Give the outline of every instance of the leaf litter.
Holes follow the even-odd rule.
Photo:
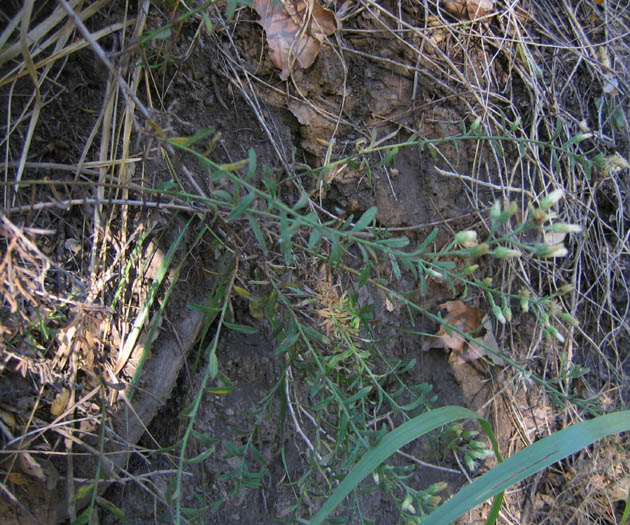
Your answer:
[[[494,0],[448,0],[444,3],[444,7],[453,14],[459,17],[465,18],[467,16],[472,20],[491,14],[494,10]]]
[[[295,2],[274,0],[254,0],[253,7],[260,17],[259,23],[264,28],[269,48],[269,56],[273,64],[282,70],[280,76],[282,80],[286,79],[295,66],[306,69],[312,64],[319,54],[323,42],[326,37],[332,35],[339,27],[339,23],[334,12],[321,6],[318,2],[299,0]]]
[[[461,364],[485,357],[490,358],[494,364],[500,366],[505,365],[504,360],[498,355],[499,348],[492,329],[492,323],[482,310],[467,305],[460,300],[445,302],[439,306],[447,311],[444,321],[435,336],[429,337],[424,343],[422,349],[426,351],[432,348],[442,348],[453,351],[449,360],[453,364]],[[471,338],[467,338],[452,328],[468,334]],[[494,351],[488,351],[486,347]]]

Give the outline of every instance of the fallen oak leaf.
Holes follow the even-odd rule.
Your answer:
[[[491,13],[494,9],[494,0],[449,0],[444,2],[444,7],[453,14],[459,17],[464,17],[467,15],[469,19],[473,20]]]
[[[505,361],[498,355],[499,347],[493,333],[491,319],[477,308],[468,306],[461,301],[450,301],[440,305],[440,308],[448,310],[444,320],[436,335],[428,338],[424,343],[422,348],[425,352],[431,348],[441,348],[453,350],[449,360],[452,364],[457,365],[485,357],[489,357],[496,366],[505,366]],[[475,338],[467,338],[452,328],[454,328],[471,336],[484,330],[484,334]],[[494,351],[490,351],[486,347]]]
[[[428,339],[423,345],[423,350],[427,350],[431,348],[442,348],[449,349],[459,352],[463,352],[467,339],[458,332],[451,329],[449,325],[465,333],[470,333],[479,329],[481,325],[481,321],[484,315],[482,311],[474,307],[470,307],[458,300],[456,301],[449,301],[440,305],[440,309],[446,309],[447,313],[444,319],[444,324],[441,325],[436,335]]]
[[[500,350],[492,329],[492,323],[489,317],[485,316],[483,322],[483,328],[486,334],[481,338],[474,338],[468,342],[468,347],[466,351],[461,354],[457,355],[453,362],[454,365],[462,364],[482,358],[487,357],[497,366],[503,366],[506,364],[499,354]],[[490,352],[486,347],[494,350]]]
[[[254,0],[253,7],[260,17],[259,22],[265,31],[269,50],[269,56],[273,64],[281,70],[281,79],[286,80],[294,64],[302,68],[307,68],[313,63],[321,49],[321,45],[326,36],[332,35],[339,28],[339,23],[333,11],[324,8],[314,0],[299,0],[292,2],[288,0],[281,3],[277,0]]]

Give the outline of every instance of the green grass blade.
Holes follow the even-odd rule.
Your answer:
[[[349,473],[311,521],[311,525],[321,524],[324,520],[362,480],[366,477],[384,461],[402,447],[417,438],[439,427],[459,419],[468,418],[480,419],[477,414],[463,407],[447,406],[427,412],[408,421],[384,436],[375,447],[368,451]]]
[[[150,311],[157,297],[157,293],[171,266],[176,251],[179,245],[183,240],[186,233],[192,222],[191,218],[168,249],[162,260],[154,277],[146,298],[138,314],[126,339],[123,347],[114,369],[114,374],[118,374],[126,364],[148,319]],[[138,370],[134,375],[138,377]]]
[[[630,411],[621,411],[604,415],[569,427],[540,440],[507,459],[463,489],[452,498],[422,521],[423,525],[437,524],[442,525],[449,523],[470,509],[546,467],[575,453],[606,436],[630,430]]]
[[[627,522],[630,517],[630,491],[627,498],[626,499],[624,511],[622,516],[621,519],[620,525],[626,525]]]
[[[501,495],[505,489],[556,462],[582,449],[605,436],[630,430],[630,410],[605,415],[569,427],[537,442],[508,459],[463,489],[424,520],[423,524],[443,525],[452,521],[467,511],[495,495]],[[408,421],[388,434],[358,462],[311,521],[311,525],[321,524],[326,518],[358,484],[386,459],[403,446],[436,428],[460,419],[469,418],[478,419],[485,431],[489,434],[498,459],[500,460],[494,437],[488,423],[473,412],[463,407],[449,406],[430,411]]]

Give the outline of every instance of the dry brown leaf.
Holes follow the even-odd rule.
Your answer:
[[[494,11],[494,0],[449,0],[444,2],[444,7],[453,14],[459,17],[464,17],[468,16],[469,19],[473,20],[486,15]]]
[[[487,350],[481,345],[484,344],[498,352],[499,348],[493,333],[491,322],[483,312],[477,308],[468,306],[461,301],[450,301],[440,305],[440,308],[448,310],[444,318],[445,322],[463,332],[469,334],[483,328],[486,333],[479,339],[467,340],[465,337],[451,329],[447,329],[445,324],[441,325],[436,335],[427,339],[423,345],[424,352],[431,348],[443,348],[455,351],[451,358],[453,364],[460,364],[487,356],[497,365],[505,364],[502,358]]]
[[[70,397],[70,393],[68,389],[64,388],[61,392],[56,395],[55,399],[51,405],[50,409],[51,415],[55,417],[61,414],[65,409],[67,404]]]
[[[446,323],[451,325],[461,331],[467,333],[471,332],[479,328],[483,316],[483,312],[476,308],[468,306],[461,301],[449,301],[440,305],[440,308],[447,310],[447,314],[444,319]],[[450,329],[447,329],[444,323],[440,327],[435,337],[426,342],[424,349],[441,347],[459,352],[463,351],[466,341],[462,335]]]
[[[14,484],[23,486],[28,484],[28,480],[27,479],[22,473],[18,472],[12,472],[8,477],[9,481]]]
[[[333,34],[338,28],[338,22],[334,12],[323,7],[318,3],[312,0],[312,11],[309,15],[309,2],[302,0],[292,2],[288,0],[283,2],[281,8],[279,0],[254,0],[253,7],[260,16],[259,22],[265,30],[269,49],[269,56],[274,65],[282,70],[280,75],[283,80],[287,78],[294,64],[302,68],[307,68],[312,64],[319,53],[325,37]]]
[[[499,349],[498,344],[492,330],[492,324],[487,315],[484,319],[483,326],[485,333],[481,339],[477,338],[469,341],[467,350],[455,358],[454,364],[461,364],[484,357],[488,357],[496,366],[505,366],[505,361],[498,355]],[[488,351],[482,344],[495,351],[496,353]]]
[[[23,451],[19,453],[19,458],[20,468],[23,473],[32,477],[34,477],[42,481],[46,481],[46,477],[42,468],[36,460],[28,453]]]
[[[289,101],[288,108],[298,120],[301,125],[300,130],[300,135],[301,139],[300,143],[302,147],[323,161],[328,148],[327,145],[335,130],[335,124],[316,111],[314,107],[301,101]]]
[[[390,299],[386,297],[385,300],[385,307],[387,311],[391,313],[392,312],[396,309],[395,308],[393,304],[390,300]]]

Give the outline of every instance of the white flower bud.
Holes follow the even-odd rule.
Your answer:
[[[550,245],[540,245],[536,248],[535,252],[536,256],[543,258],[552,258],[563,257],[567,255],[568,251],[566,247],[561,243]]]
[[[467,230],[459,232],[455,235],[454,242],[459,245],[463,246],[465,248],[470,248],[478,244],[477,237],[477,232],[473,230]]]
[[[558,233],[578,233],[582,231],[582,227],[576,224],[560,223],[554,223],[551,228],[551,231]]]
[[[560,199],[564,197],[564,189],[556,189],[549,194],[541,200],[540,205],[540,209],[546,211],[556,204]]]

